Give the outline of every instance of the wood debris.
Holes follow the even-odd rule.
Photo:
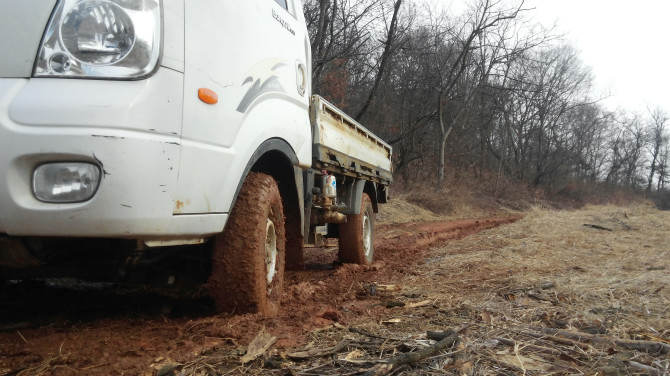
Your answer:
[[[612,229],[604,227],[599,225],[593,224],[583,224],[583,226],[592,228],[605,231],[612,231]]]
[[[294,352],[286,354],[289,358],[296,360],[304,360],[309,358],[322,356],[334,354],[339,352],[346,348],[349,344],[349,340],[341,340],[335,345],[330,347],[320,348],[311,348],[305,351]]]
[[[266,332],[265,327],[262,327],[258,334],[251,342],[248,346],[246,354],[240,360],[242,364],[248,363],[256,359],[263,354],[276,342],[277,338]]]

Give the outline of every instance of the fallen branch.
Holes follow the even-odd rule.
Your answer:
[[[306,351],[295,352],[287,354],[288,357],[294,360],[305,360],[313,357],[317,357],[334,354],[342,350],[348,346],[350,342],[347,340],[342,340],[335,345],[331,347],[323,348],[319,349],[317,348],[313,348]]]
[[[663,343],[652,341],[646,341],[626,340],[616,339],[615,344],[623,348],[639,351],[650,353],[655,353],[666,354],[670,353],[670,345]]]
[[[622,348],[650,353],[655,353],[666,354],[670,353],[670,345],[661,342],[642,340],[625,340],[599,335],[595,335],[559,330],[550,328],[536,327],[530,327],[529,329],[538,331],[581,342],[594,343],[608,345],[614,344]]]
[[[542,333],[538,333],[525,331],[515,331],[514,332],[534,338],[538,339],[551,341],[562,345],[569,346],[573,346],[578,348],[584,351],[593,351],[594,349],[591,345],[574,340],[566,339],[559,337]]]
[[[655,271],[664,270],[667,268],[664,266],[650,266],[645,269],[648,271]]]
[[[453,334],[430,346],[415,352],[402,354],[390,359],[385,364],[379,364],[366,371],[362,376],[376,376],[387,375],[400,367],[405,365],[415,363],[434,355],[438,352],[459,342],[460,338],[457,333],[454,332]]]
[[[525,294],[529,297],[539,301],[548,302],[554,305],[559,305],[559,302],[556,300],[548,298],[543,297],[539,295],[532,291],[529,291]]]
[[[602,226],[601,226],[593,224],[583,224],[583,226],[589,227],[600,230],[607,231],[611,231],[613,230]]]
[[[419,302],[407,304],[405,307],[408,308],[417,308],[429,305],[433,303],[433,300],[424,300]]]
[[[446,338],[455,334],[456,334],[456,331],[450,330],[446,331],[427,331],[427,338],[433,340],[437,341],[441,341]]]
[[[640,371],[644,371],[646,374],[654,376],[659,376],[664,375],[664,372],[656,368],[649,366],[633,361],[628,361],[628,364],[633,368]]]

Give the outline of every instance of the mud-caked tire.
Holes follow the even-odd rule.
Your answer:
[[[280,304],[283,286],[286,246],[285,223],[281,196],[276,181],[269,175],[251,172],[244,182],[224,230],[213,239],[212,262],[212,270],[207,286],[216,306],[217,312],[252,313],[256,312],[271,316],[278,312]]]
[[[374,213],[372,203],[370,198],[366,193],[362,193],[361,208],[360,214],[353,214],[347,215],[347,222],[339,225],[339,237],[338,241],[339,245],[338,257],[341,262],[346,263],[352,263],[364,265],[368,265],[372,263],[374,254],[373,237],[374,239]]]

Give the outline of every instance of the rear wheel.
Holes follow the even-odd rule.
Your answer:
[[[374,228],[373,209],[371,200],[367,194],[363,192],[361,203],[361,209],[360,214],[347,215],[347,222],[339,225],[339,251],[338,256],[340,260],[345,263],[353,263],[367,265],[372,264],[374,253],[373,241],[374,233]]]
[[[251,172],[246,178],[226,225],[225,231],[215,237],[212,255],[212,271],[208,283],[209,291],[215,302],[218,312],[257,312],[272,316],[278,312],[282,293],[286,245],[285,228],[282,201],[277,184],[273,178],[265,174]]]

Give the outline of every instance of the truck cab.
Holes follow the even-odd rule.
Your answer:
[[[26,278],[57,254],[69,252],[48,245],[52,239],[96,240],[108,244],[131,244],[123,262],[166,254],[149,250],[200,244],[211,248],[212,270],[207,282],[219,308],[270,312],[278,306],[282,284],[267,293],[282,278],[284,267],[301,267],[303,245],[319,233],[335,235],[369,206],[368,218],[386,198],[386,186],[391,182],[391,148],[330,104],[312,96],[310,43],[299,0],[262,0],[231,2],[208,0],[0,0],[0,48],[7,52],[0,61],[0,269],[5,278]],[[328,147],[320,135],[334,135],[338,145],[370,142],[382,158],[368,163],[366,155],[346,159],[347,151]],[[353,259],[371,263],[371,223],[362,218],[352,232],[366,234],[351,244],[367,247],[370,257]],[[257,195],[280,197],[266,204],[259,218],[248,220],[250,213],[235,214],[264,201]],[[249,231],[261,234],[248,246],[255,249],[244,255],[238,245]],[[340,123],[322,123],[313,105],[318,101],[321,113],[335,114]],[[335,196],[326,198],[324,181],[334,181]],[[251,269],[229,262],[231,258],[254,261]],[[231,280],[247,279],[247,286],[229,286]],[[103,251],[86,250],[93,259]],[[345,133],[329,132],[342,124]],[[265,270],[259,278],[254,268]]]

